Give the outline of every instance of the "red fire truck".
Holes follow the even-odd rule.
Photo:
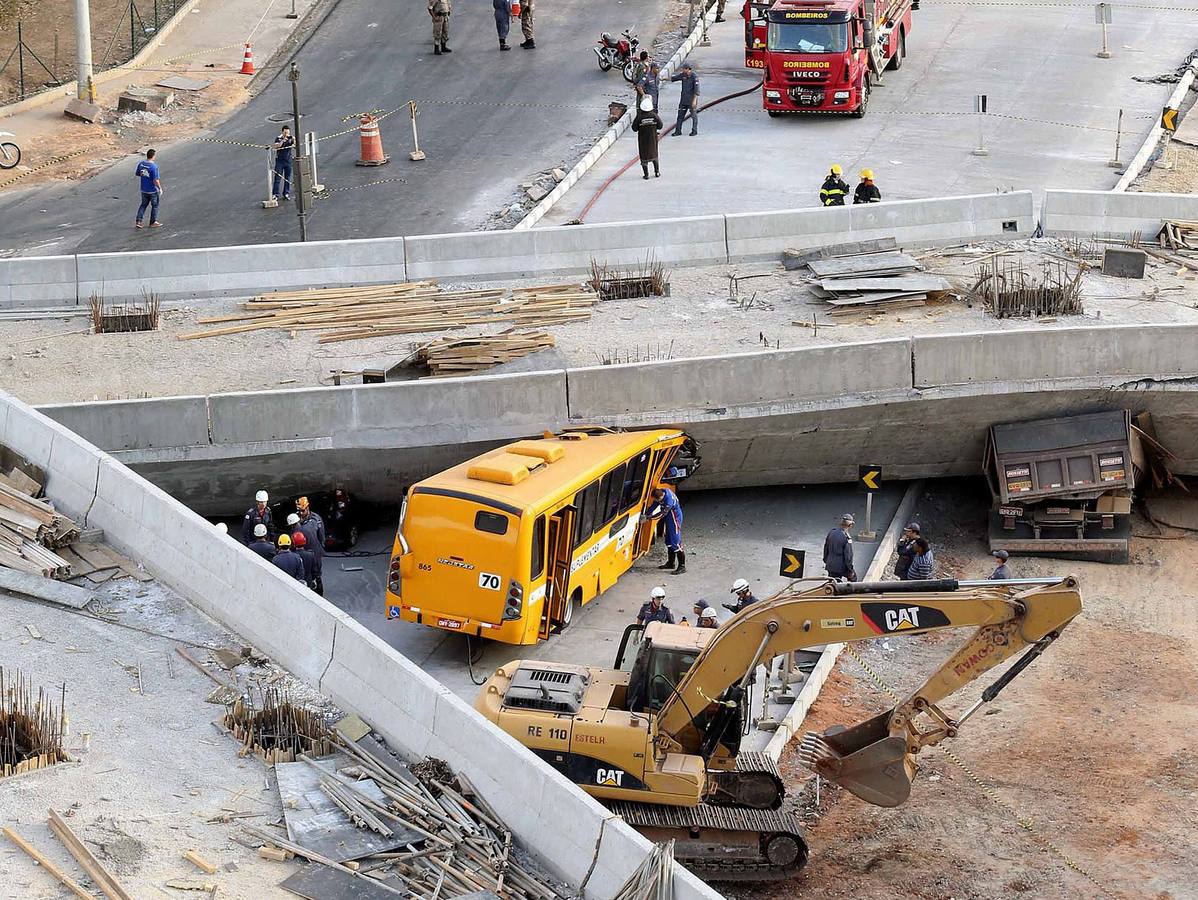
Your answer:
[[[754,69],[764,69],[767,33],[768,29],[767,12],[774,0],[746,0],[742,10],[742,17],[745,23],[745,66]]]
[[[884,69],[899,70],[906,52],[906,40],[912,26],[912,9],[917,7],[915,0],[775,0],[769,8],[762,104],[771,116],[800,112],[845,113],[860,117],[866,112],[872,82]]]

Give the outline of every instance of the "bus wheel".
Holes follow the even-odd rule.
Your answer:
[[[564,631],[571,624],[576,606],[580,605],[582,600],[581,592],[581,588],[576,588],[570,597],[563,611],[563,616],[560,627],[560,631]]]

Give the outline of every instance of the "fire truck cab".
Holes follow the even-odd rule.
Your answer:
[[[746,0],[741,10],[745,25],[745,67],[753,69],[765,69],[766,42],[768,29],[767,13],[774,0]]]
[[[763,106],[772,116],[803,112],[838,113],[863,116],[866,111],[872,82],[885,69],[897,70],[902,64],[912,20],[912,0],[777,0],[769,7],[763,88]]]

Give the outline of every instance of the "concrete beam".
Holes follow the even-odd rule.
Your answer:
[[[1041,213],[1044,234],[1081,236],[1098,235],[1126,238],[1138,233],[1148,242],[1153,242],[1167,219],[1198,221],[1198,195],[1193,194],[1070,190],[1047,190]]]

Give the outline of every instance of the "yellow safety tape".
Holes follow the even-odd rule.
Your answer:
[[[85,148],[77,150],[67,154],[54,157],[39,165],[26,170],[15,175],[0,183],[0,189],[14,183],[27,176],[46,169],[64,161],[87,153],[89,150]]]

